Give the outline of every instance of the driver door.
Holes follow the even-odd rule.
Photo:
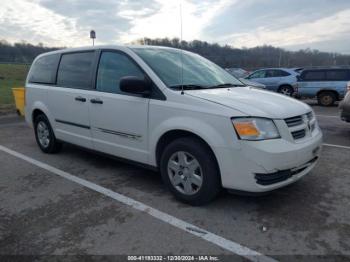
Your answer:
[[[122,52],[118,51],[102,51],[100,57],[96,79],[96,89],[91,95],[91,99],[89,103],[91,127],[93,145],[96,150],[131,160],[143,163],[147,163],[148,159],[148,117],[149,103],[150,99],[137,95],[122,92],[119,87],[121,77],[129,76],[145,77],[144,73],[136,63],[129,56]]]

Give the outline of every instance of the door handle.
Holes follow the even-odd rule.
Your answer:
[[[84,98],[80,96],[74,98],[76,99],[74,100],[82,102],[86,102],[86,98]]]
[[[99,99],[91,99],[90,102],[94,104],[103,104],[103,101]]]

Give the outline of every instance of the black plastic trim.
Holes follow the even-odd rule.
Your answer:
[[[308,163],[309,164],[311,164],[317,161],[318,157],[314,157],[314,158],[305,164],[305,165],[298,169],[292,171],[292,169],[285,170],[281,170],[273,173],[265,174],[258,174],[260,173],[255,174],[256,183],[264,186],[271,185],[277,183],[282,182],[299,173],[309,167]]]
[[[67,121],[56,119],[54,120],[59,123],[60,123],[74,126],[87,129],[90,129],[90,126],[79,124]]]
[[[101,131],[102,131],[102,132],[115,135],[123,137],[130,138],[136,140],[138,140],[142,138],[142,136],[141,135],[126,133],[112,130],[100,128],[97,129]]]

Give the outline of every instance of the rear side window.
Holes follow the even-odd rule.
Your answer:
[[[48,55],[38,58],[34,63],[31,68],[29,79],[30,84],[31,83],[48,84],[54,84],[55,82],[55,77],[59,60],[59,54],[55,54],[53,55]]]
[[[291,74],[285,71],[281,70],[275,70],[277,71],[277,75],[280,77],[290,76]]]
[[[291,75],[289,73],[282,70],[267,70],[266,77],[280,77],[287,76]]]
[[[327,71],[326,74],[327,80],[334,81],[345,81],[350,80],[350,71],[348,70],[329,70],[331,71]]]
[[[81,53],[77,53],[63,54],[61,60],[58,71],[57,78],[57,85],[59,86],[72,88],[83,89],[91,89],[91,75],[94,59],[94,52],[83,52]]]
[[[304,71],[302,75],[302,79],[306,81],[325,81],[326,79],[326,72],[324,71]]]
[[[119,85],[121,77],[130,76],[134,76],[144,78],[145,76],[139,67],[127,56],[121,53],[115,52],[103,52],[100,59],[98,70],[96,85],[96,89],[99,91],[118,94],[123,93],[120,89]]]

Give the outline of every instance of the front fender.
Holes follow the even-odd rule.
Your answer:
[[[223,147],[227,146],[227,142],[225,142],[225,133],[219,127],[215,128],[207,123],[203,121],[196,118],[181,116],[177,117],[171,118],[166,120],[154,128],[151,133],[149,141],[150,155],[149,164],[155,166],[157,165],[156,156],[156,152],[157,144],[161,137],[169,131],[178,130],[190,132],[198,136],[204,140],[210,146],[216,156],[215,149],[217,147]],[[232,135],[234,135],[233,128],[232,130]]]

